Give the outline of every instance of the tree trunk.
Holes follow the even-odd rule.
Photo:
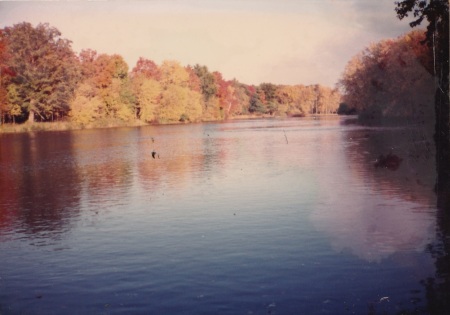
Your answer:
[[[31,108],[29,112],[29,116],[27,122],[27,123],[31,123],[30,124],[34,123],[35,119],[35,111],[32,109]]]
[[[447,29],[440,37],[437,48],[438,80],[438,85],[435,96],[435,103],[436,121],[434,138],[436,146],[436,161],[437,179],[435,188],[437,195],[438,208],[445,211],[450,215],[450,111],[449,88],[449,34]]]
[[[436,154],[436,161],[437,179],[435,188],[438,199],[438,207],[450,213],[450,150],[449,109],[448,84],[448,79],[447,82],[441,82],[447,85],[447,89],[442,90],[438,89],[435,102],[436,108],[436,123],[435,132]]]

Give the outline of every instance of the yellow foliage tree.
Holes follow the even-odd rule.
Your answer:
[[[106,105],[107,113],[107,117],[114,117],[124,121],[131,121],[135,117],[131,101],[127,99],[126,94],[127,86],[127,82],[120,78],[113,78],[109,87],[103,90],[103,100]]]
[[[93,122],[100,117],[100,113],[103,103],[99,97],[95,96],[95,92],[93,87],[87,83],[80,84],[75,93],[75,99],[71,102],[70,107],[69,117],[73,122],[85,125]]]
[[[198,92],[190,90],[189,88],[176,85],[169,85],[166,90],[162,91],[160,105],[157,112],[158,121],[161,122],[198,121],[202,116],[202,95]]]
[[[99,117],[98,113],[98,109],[103,105],[100,99],[96,97],[92,99],[90,99],[82,95],[77,95],[74,100],[71,104],[71,109],[69,113],[69,116],[72,122],[78,123],[82,125],[86,125],[95,121]]]
[[[156,120],[156,115],[159,104],[159,100],[161,96],[161,86],[159,82],[153,79],[144,79],[141,84],[135,95],[138,103],[140,107],[140,119],[146,122],[152,122]]]
[[[158,121],[164,123],[171,123],[180,121],[181,117],[184,112],[184,107],[183,105],[186,101],[187,94],[186,92],[186,88],[176,85],[169,85],[162,93],[161,98],[160,105],[157,116],[158,116]]]
[[[185,105],[185,120],[187,120],[193,122],[198,121],[200,120],[202,116],[203,104],[203,95],[199,92],[191,90],[187,90],[187,101]]]
[[[179,62],[170,60],[165,60],[160,67],[161,78],[160,82],[164,89],[171,85],[176,85],[182,87],[188,87],[190,79],[189,73],[185,68],[181,66]]]

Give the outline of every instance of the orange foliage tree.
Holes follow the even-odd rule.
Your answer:
[[[98,55],[94,50],[81,51],[79,58],[81,62],[81,71],[83,78],[76,91],[75,97],[71,105],[71,111],[70,115],[73,121],[83,124],[89,123],[101,118],[114,118],[125,121],[129,121],[135,118],[136,114],[135,103],[131,83],[128,77],[128,66],[120,55],[112,55],[102,54]]]
[[[9,107],[13,109],[18,108],[31,124],[36,119],[42,121],[52,121],[56,118],[60,118],[66,115],[69,109],[69,103],[73,95],[74,90],[79,79],[79,71],[76,55],[72,50],[70,41],[61,37],[59,30],[47,24],[39,24],[35,27],[25,21],[10,27],[5,27],[2,32],[2,38],[8,43],[6,47],[9,52],[8,66],[16,75],[9,80],[7,90]]]
[[[362,119],[379,119],[383,117],[399,117],[432,119],[433,110],[434,80],[428,69],[430,69],[430,52],[427,46],[421,45],[425,35],[420,31],[413,31],[394,40],[384,40],[374,44],[364,50],[350,60],[345,69],[339,84],[344,93],[342,101],[358,110]]]

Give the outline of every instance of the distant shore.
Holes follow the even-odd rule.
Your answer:
[[[22,123],[7,123],[0,126],[0,134],[15,133],[37,132],[42,131],[64,131],[71,130],[94,129],[108,128],[127,127],[166,125],[163,123],[157,123],[153,124],[144,122],[140,120],[124,121],[116,119],[104,119],[92,123],[83,125],[69,121],[46,122]],[[269,115],[242,115],[226,119],[229,120],[252,119],[274,117]],[[185,122],[179,122],[177,123],[170,123],[173,124],[189,124]],[[213,122],[217,122],[217,120],[213,120]],[[204,122],[210,122],[209,120]]]
[[[77,130],[88,129],[107,128],[128,127],[165,125],[163,124],[149,124],[139,120],[128,121],[128,122],[115,119],[108,120],[101,120],[85,125],[83,125],[68,121],[47,122],[21,123],[17,123],[13,124],[9,123],[0,125],[0,134],[33,132],[46,131],[60,131]],[[290,116],[257,115],[251,115],[247,114],[245,115],[234,116],[224,120],[230,121],[235,120],[255,119],[276,118],[289,118]],[[331,115],[336,116],[336,114],[327,114],[329,115],[320,114],[319,116],[329,116]],[[203,121],[206,122],[220,122],[220,120],[214,120],[212,121]],[[314,115],[306,115],[301,117],[316,116]],[[177,124],[187,124],[184,122],[174,123]],[[299,118],[300,116],[294,116],[290,118]]]
[[[11,124],[4,124],[0,126],[0,134],[15,133],[37,132],[40,131],[59,131],[76,130],[89,129],[104,128],[125,127],[142,126],[147,124],[139,120],[130,121],[128,122],[115,120],[105,121],[95,122],[90,124],[84,125],[79,124],[68,121],[48,122],[21,123]]]

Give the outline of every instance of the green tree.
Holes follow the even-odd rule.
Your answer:
[[[15,105],[20,105],[28,117],[28,122],[33,122],[36,115],[40,121],[47,121],[67,115],[70,108],[69,103],[73,96],[76,85],[79,79],[78,62],[74,53],[71,48],[71,41],[61,38],[61,34],[57,29],[46,24],[40,24],[35,28],[29,23],[24,22],[4,29],[4,35],[8,42],[8,47],[11,53],[10,66],[17,75],[12,78],[9,98],[11,103]]]
[[[268,102],[272,102],[276,100],[276,94],[277,86],[271,83],[261,83],[259,87],[264,93],[265,94],[265,98]]]
[[[215,81],[214,75],[213,74],[209,72],[208,68],[205,66],[201,66],[198,64],[196,64],[193,69],[200,80],[200,83],[201,91],[204,97],[206,102],[212,97],[216,95],[217,91],[217,87]]]
[[[263,95],[263,93],[261,90],[257,89],[255,93],[251,96],[248,110],[249,110],[250,113],[254,113],[263,114],[266,112],[266,109],[261,99],[261,95]]]

